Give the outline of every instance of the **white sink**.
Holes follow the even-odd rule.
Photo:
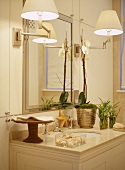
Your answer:
[[[69,133],[79,136],[85,136],[87,138],[93,138],[100,137],[101,133],[99,130],[91,129],[85,129],[79,128],[81,129],[72,129],[68,130],[70,129],[63,130],[63,133]]]
[[[77,134],[79,136],[84,136],[84,134],[86,138],[88,138],[99,137],[100,135],[100,133],[92,132],[87,132],[75,131],[76,132],[72,132],[72,134]]]

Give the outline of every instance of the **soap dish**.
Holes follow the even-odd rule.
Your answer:
[[[86,143],[86,135],[85,134],[80,136],[72,134],[73,133],[65,133],[63,134],[62,132],[61,134],[57,134],[55,137],[55,144],[58,146],[70,148],[74,148],[81,145]]]

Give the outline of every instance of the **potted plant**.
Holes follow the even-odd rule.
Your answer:
[[[110,104],[109,106],[110,101],[109,100],[105,101],[103,101],[100,99],[101,100],[101,104],[99,104],[98,109],[98,116],[100,119],[100,129],[104,129],[108,128],[108,116],[110,108]]]
[[[64,68],[63,72],[64,70],[63,85],[63,90],[59,98],[59,102],[57,103],[53,103],[53,105],[57,107],[59,109],[72,108],[72,106],[73,106],[71,102],[68,102],[68,98],[69,94],[66,90],[66,68],[67,60],[69,60],[71,53],[70,55],[70,51],[69,48],[67,44],[68,44],[67,37],[67,33],[66,36],[64,43],[62,47],[59,51],[59,56],[64,56],[64,65],[63,70]]]
[[[81,128],[92,128],[94,126],[95,122],[97,106],[96,105],[89,102],[87,102],[87,88],[86,73],[85,62],[86,56],[88,59],[88,51],[90,44],[88,41],[84,41],[83,43],[83,39],[81,35],[81,57],[83,69],[83,90],[84,91],[80,92],[78,99],[78,104],[75,104],[75,107],[77,111],[77,119],[78,123]]]
[[[80,127],[81,128],[93,128],[93,127],[95,123],[96,114],[97,106],[94,104],[87,102],[86,103],[86,98],[84,92],[82,92],[79,94],[78,103],[79,104],[75,104],[75,107],[77,111],[77,118],[78,124]]]
[[[54,97],[53,97],[50,99],[44,99],[42,96],[41,99],[43,103],[43,104],[42,108],[38,109],[41,111],[48,110],[50,110],[53,105],[54,101],[53,100]]]
[[[120,110],[118,111],[117,112],[118,103],[117,103],[113,105],[111,104],[110,100],[104,101],[103,102],[101,98],[100,101],[101,99],[101,103],[98,107],[98,116],[100,119],[100,129],[104,129],[108,128],[108,124],[109,122],[109,127],[112,128],[116,121],[116,118]]]

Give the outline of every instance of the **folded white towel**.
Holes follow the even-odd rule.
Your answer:
[[[40,117],[36,116],[18,116],[17,115],[16,120],[21,119],[22,120],[33,119],[39,121],[54,121],[54,118],[51,116],[38,116]]]
[[[120,129],[124,129],[125,128],[124,124],[118,123],[116,122],[113,126],[113,128]]]

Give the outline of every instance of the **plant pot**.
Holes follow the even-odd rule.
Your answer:
[[[116,121],[116,117],[109,117],[109,127],[112,128],[113,128],[113,124],[114,125]]]
[[[100,129],[107,129],[108,127],[108,117],[104,117],[103,119],[100,119]]]
[[[80,127],[81,128],[93,128],[93,127],[95,123],[96,113],[96,109],[95,108],[87,109],[78,108],[76,109],[77,111],[77,118],[78,124]]]

